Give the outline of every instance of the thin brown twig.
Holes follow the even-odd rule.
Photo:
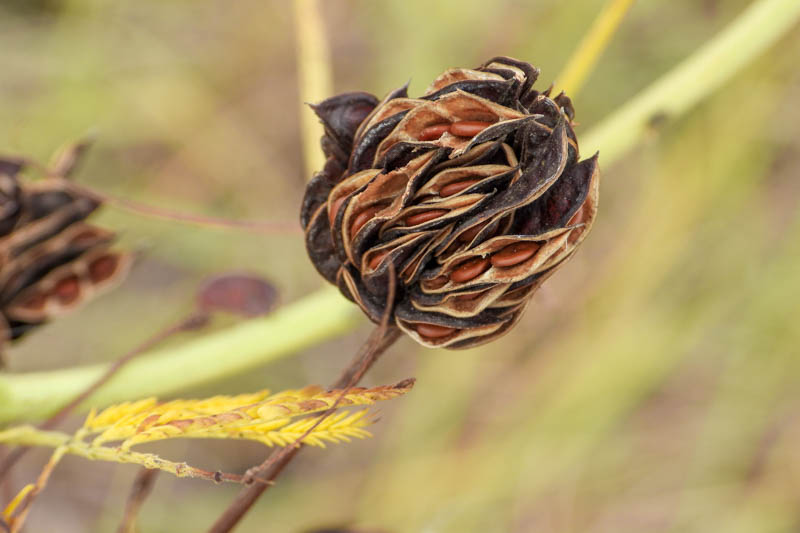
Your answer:
[[[282,234],[299,234],[303,232],[297,224],[285,222],[251,221],[242,221],[204,215],[184,213],[162,208],[101,192],[84,185],[69,181],[69,187],[102,203],[110,205],[136,214],[199,226],[215,228],[234,229],[250,231],[261,233]]]
[[[387,296],[387,303],[381,322],[372,332],[355,357],[335,382],[331,385],[331,389],[344,389],[330,409],[323,413],[311,429],[321,423],[337,406],[350,389],[357,384],[376,361],[402,334],[396,326],[389,326],[396,289],[395,271],[390,264],[389,281],[389,290]],[[245,473],[245,481],[259,481],[261,482],[242,489],[236,498],[211,527],[208,533],[228,533],[234,528],[268,487],[274,484],[274,480],[301,450],[301,442],[307,436],[308,431],[291,445],[276,451],[261,464]]]
[[[12,485],[12,480],[10,475],[5,477],[0,475],[0,501],[7,502],[11,501],[14,496]],[[13,452],[12,447],[3,445],[0,448],[0,457],[2,457],[1,463],[5,461]]]
[[[119,527],[116,533],[135,533],[136,521],[139,511],[144,502],[151,492],[154,486],[158,470],[153,470],[142,468],[137,475],[132,485],[125,508],[123,518]]]
[[[109,380],[124,366],[137,356],[147,351],[171,336],[185,330],[194,329],[203,325],[208,319],[208,315],[195,311],[190,315],[158,332],[113,362],[102,376],[91,385],[76,396],[48,419],[39,425],[39,429],[48,430],[56,427],[78,406]],[[10,452],[0,465],[0,479],[4,479],[11,468],[27,453],[28,447],[20,447]]]
[[[295,223],[260,221],[240,221],[217,217],[180,212],[158,207],[116,196],[97,190],[89,186],[77,183],[69,179],[69,173],[57,168],[51,168],[31,158],[23,157],[6,157],[2,159],[14,161],[37,170],[47,177],[61,179],[67,187],[78,193],[93,199],[101,203],[111,205],[123,210],[139,215],[212,228],[234,229],[273,234],[299,234],[303,231]]]

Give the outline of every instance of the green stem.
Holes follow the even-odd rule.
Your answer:
[[[324,289],[286,307],[270,316],[197,338],[179,347],[155,351],[132,362],[90,399],[94,406],[150,395],[161,395],[233,375],[291,354],[344,332],[358,323],[356,307],[330,289]],[[800,3],[796,0],[759,0],[751,5],[728,27],[694,54],[582,137],[581,145],[585,154],[600,150],[605,167],[618,159],[641,139],[652,119],[663,114],[672,117],[679,116],[724,83],[789,30],[800,17]],[[20,418],[33,419],[47,415],[89,386],[104,370],[105,364],[65,370],[0,376],[0,423]]]
[[[631,7],[634,0],[607,0],[606,4],[601,12],[597,17],[560,74],[556,78],[556,84],[550,94],[557,95],[561,90],[574,99],[583,86],[585,81],[594,69],[601,55],[618,29],[625,15]]]
[[[595,127],[581,139],[581,150],[588,154],[599,148],[601,152],[601,162],[605,164],[618,159],[641,139],[653,122],[665,118],[671,119],[681,115],[730,79],[794,26],[800,16],[800,0],[760,0],[753,3],[731,24],[701,48]],[[754,91],[753,97],[758,97],[758,92]]]
[[[307,104],[319,102],[331,95],[333,86],[330,52],[318,0],[294,0],[294,16],[297,47],[296,51],[300,102],[300,114],[302,133],[304,158],[306,169],[307,179],[311,178],[312,173],[322,168],[325,162],[325,157],[319,147],[319,140],[324,132],[323,126]]]
[[[79,456],[89,460],[136,464],[151,469],[156,469],[168,472],[178,477],[189,477],[216,480],[215,473],[206,471],[192,467],[184,463],[177,463],[163,459],[153,454],[125,450],[115,447],[96,446],[82,440],[83,435],[81,431],[74,435],[53,431],[45,431],[30,425],[23,425],[0,431],[0,443],[27,446],[37,446],[61,449],[66,453]],[[224,481],[236,481],[234,476],[220,474],[218,479]]]
[[[91,405],[102,405],[150,395],[162,395],[234,375],[291,354],[349,330],[358,322],[358,311],[334,289],[326,288],[289,305],[264,318],[251,320],[230,328],[202,336],[178,346],[153,351],[130,362],[91,398]],[[63,370],[0,376],[0,423],[18,419],[32,419],[44,417],[85,389],[105,371],[106,363]]]

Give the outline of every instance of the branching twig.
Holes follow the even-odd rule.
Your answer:
[[[289,446],[276,452],[264,463],[265,469],[258,468],[254,471],[249,472],[251,478],[261,482],[243,489],[234,501],[211,527],[208,533],[225,533],[231,531],[260,496],[274,481],[277,476],[294,457],[301,448],[294,446]],[[382,353],[386,351],[400,336],[400,331],[395,327],[389,328],[381,337],[377,337],[378,327],[365,344],[362,350],[346,369],[341,378],[334,383],[331,388],[339,388],[351,384],[355,385]]]
[[[396,283],[394,268],[390,264],[389,271],[389,286],[384,313],[380,325],[375,328],[356,356],[332,385],[331,389],[344,389],[332,407],[324,413],[313,427],[317,425],[336,408],[342,397],[361,380],[364,375],[383,353],[400,337],[401,333],[397,327],[389,325],[393,310],[392,305],[395,299]],[[300,444],[306,435],[302,435],[291,445],[276,451],[266,461],[245,473],[245,481],[257,481],[261,482],[242,489],[237,497],[212,526],[208,533],[227,533],[233,529],[261,495],[270,485],[274,484],[274,480],[301,449]]]
[[[260,221],[242,221],[204,215],[184,213],[154,206],[101,192],[87,186],[73,182],[69,182],[69,187],[78,192],[102,203],[116,207],[120,209],[144,216],[200,226],[214,228],[234,229],[273,234],[301,234],[301,230],[296,223]]]

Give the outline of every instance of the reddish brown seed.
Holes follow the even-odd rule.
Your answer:
[[[87,228],[76,235],[71,239],[71,243],[78,246],[85,245],[89,245],[95,242],[100,236],[98,233],[98,231],[93,228]]]
[[[491,256],[491,264],[496,267],[508,267],[516,265],[525,261],[532,257],[539,248],[539,244],[532,242],[520,242],[505,247]]]
[[[584,205],[572,216],[568,223],[568,225],[580,224],[585,222],[587,217],[588,209],[586,209]],[[584,231],[584,227],[580,227],[572,230],[567,240],[569,244],[574,244],[579,238]]]
[[[432,210],[419,212],[412,215],[407,216],[405,219],[405,224],[408,226],[415,226],[435,219],[449,212],[446,210],[436,209],[438,210]]]
[[[457,240],[463,242],[471,242],[477,235],[490,221],[486,221],[471,228],[459,235]]]
[[[463,263],[450,274],[450,280],[457,283],[461,283],[469,281],[477,277],[488,269],[490,264],[489,258],[485,257],[476,257]]]
[[[346,195],[339,198],[332,203],[331,207],[328,212],[330,225],[333,226],[336,216],[342,204],[347,198]]]
[[[40,293],[35,293],[28,297],[26,300],[22,302],[21,307],[31,310],[40,310],[44,308],[47,301],[46,296]]]
[[[439,191],[439,197],[447,197],[456,194],[481,181],[480,179],[472,179],[470,180],[466,180],[450,183],[442,187]]]
[[[442,135],[449,130],[451,124],[447,123],[442,123],[426,127],[419,133],[418,138],[419,141],[426,141],[438,139]]]
[[[476,121],[462,121],[453,123],[450,127],[450,132],[452,135],[464,137],[471,137],[476,135],[494,123],[489,122]]]
[[[436,339],[446,337],[457,331],[455,328],[426,323],[420,323],[415,325],[415,328],[418,334],[422,337]]]
[[[585,222],[586,215],[587,210],[584,205],[572,216],[567,225],[571,225],[578,224]]]
[[[449,282],[449,278],[443,275],[432,279],[425,282],[425,288],[435,290],[445,286]]]
[[[106,280],[112,276],[116,272],[118,265],[118,257],[111,255],[105,255],[92,262],[88,267],[90,278],[93,282],[98,283]]]
[[[375,214],[384,207],[378,205],[374,205],[365,209],[356,216],[351,226],[350,236],[352,240],[358,232]]]
[[[454,298],[456,301],[463,302],[469,302],[474,301],[480,298],[486,291],[481,291],[474,293],[468,293],[459,295]]]
[[[79,297],[80,291],[79,279],[75,276],[71,276],[59,281],[55,286],[52,292],[58,301],[63,304],[69,304],[75,301]]]
[[[387,249],[373,255],[368,264],[369,269],[373,270],[377,268],[380,263],[383,259],[385,257],[390,253],[391,249]]]

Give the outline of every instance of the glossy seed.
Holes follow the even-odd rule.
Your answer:
[[[346,194],[333,202],[328,212],[330,225],[333,226],[336,216],[340,208],[343,203],[347,198]]]
[[[585,222],[586,209],[582,206],[570,219],[567,225],[572,225],[579,224]]]
[[[471,242],[478,234],[478,233],[490,222],[486,221],[475,226],[460,234],[457,240],[463,242]]]
[[[376,269],[383,259],[390,253],[391,249],[387,249],[373,255],[368,264],[369,269],[372,270]]]
[[[434,125],[425,128],[419,133],[418,138],[419,141],[428,141],[438,139],[442,135],[449,130],[451,124],[447,123],[443,123]]]
[[[106,255],[97,259],[90,264],[88,268],[90,278],[93,282],[98,283],[106,280],[113,276],[117,269],[119,262],[119,257],[112,255]]]
[[[78,246],[87,246],[92,244],[100,238],[99,232],[92,228],[87,228],[71,238],[71,244]]]
[[[415,226],[435,219],[449,212],[446,210],[436,209],[438,210],[432,210],[419,212],[412,215],[407,216],[405,219],[405,224],[408,226]]]
[[[434,290],[438,289],[444,286],[449,282],[449,278],[443,275],[432,279],[425,282],[425,288],[429,289]]]
[[[476,121],[462,121],[453,123],[450,127],[450,132],[452,135],[464,137],[471,137],[476,135],[494,123],[489,122]]]
[[[350,236],[352,240],[358,232],[376,213],[382,209],[382,206],[378,205],[373,206],[369,207],[359,213],[355,218],[351,226]]]
[[[30,310],[42,310],[45,306],[47,302],[46,296],[40,293],[35,293],[30,296],[23,302],[22,301],[21,307]]]
[[[588,211],[583,205],[571,218],[568,223],[568,225],[572,225],[584,223],[586,220]],[[574,244],[580,237],[583,232],[585,227],[580,227],[572,230],[567,240],[569,244]]]
[[[467,180],[459,181],[447,184],[439,190],[439,197],[448,197],[458,193],[481,181],[480,179],[473,179],[471,180]]]
[[[476,257],[463,263],[450,274],[450,280],[457,283],[461,283],[469,281],[479,276],[489,268],[490,262],[489,258],[483,257]]]
[[[469,302],[477,300],[486,292],[484,291],[473,293],[469,293],[457,295],[454,299],[460,302]]]
[[[58,301],[63,304],[68,304],[74,302],[79,297],[80,291],[79,279],[75,276],[71,276],[59,281],[54,288],[52,292]]]
[[[420,323],[415,325],[415,328],[418,334],[423,337],[428,338],[437,339],[449,336],[457,330],[455,328],[426,323]]]
[[[539,244],[532,242],[519,242],[506,247],[491,256],[491,264],[496,267],[510,267],[516,265],[525,261],[532,257],[539,248]]]

